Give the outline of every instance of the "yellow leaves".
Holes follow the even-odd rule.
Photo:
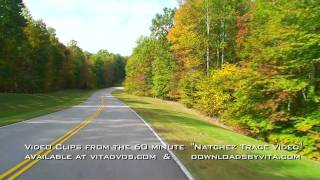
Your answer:
[[[197,68],[201,63],[202,58],[205,53],[205,42],[202,34],[199,28],[200,24],[199,17],[202,17],[201,10],[202,6],[201,5],[202,1],[198,0],[191,0],[181,6],[176,13],[174,18],[175,20],[175,26],[169,30],[167,37],[168,40],[172,43],[172,47],[175,53],[175,57],[179,60],[186,70]]]
[[[238,84],[243,76],[245,71],[234,65],[227,64],[220,70],[213,71],[208,77],[203,79],[199,84],[197,95],[199,99],[197,100],[197,104],[200,109],[210,115],[220,115],[229,108],[228,106],[232,100],[232,96],[233,92],[237,89]]]

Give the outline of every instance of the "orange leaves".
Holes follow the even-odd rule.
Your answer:
[[[202,9],[202,2],[198,0],[192,0],[187,3],[183,4],[177,11],[174,18],[175,20],[175,26],[169,30],[167,37],[168,40],[172,43],[172,47],[175,53],[175,57],[183,67],[181,69],[189,71],[189,70],[194,69],[200,66],[202,58],[205,52],[205,41],[202,34],[201,29],[202,25],[200,25],[201,22],[199,18],[203,16],[201,13]]]
[[[237,19],[237,26],[239,30],[238,29],[238,33],[236,39],[237,47],[241,47],[243,44],[245,39],[249,32],[249,23],[251,16],[251,14],[249,13],[247,13],[242,16],[238,16]]]

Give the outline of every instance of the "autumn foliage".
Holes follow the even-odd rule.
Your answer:
[[[88,88],[107,87],[117,82],[121,81],[124,77],[124,69],[126,58],[119,55],[106,52],[101,57],[102,50],[96,54],[92,54],[85,52],[78,46],[76,41],[71,41],[67,46],[61,43],[56,36],[54,28],[49,27],[41,20],[34,20],[26,8],[21,0],[0,1],[0,92],[18,92],[29,93],[53,91],[70,88]],[[96,60],[95,56],[100,56],[100,60]]]
[[[126,88],[129,92],[137,94],[177,100],[212,117],[218,117],[220,121],[241,132],[251,136],[271,143],[288,144],[303,144],[303,148],[298,153],[319,160],[320,156],[320,132],[320,50],[320,5],[318,1],[287,1],[283,0],[275,1],[259,0],[255,1],[243,0],[230,1],[214,0],[187,0],[182,3],[176,11],[171,23],[173,24],[166,34],[166,39],[160,39],[166,46],[154,45],[159,43],[159,38],[151,36],[139,41],[137,46],[129,60],[127,66]],[[150,28],[155,30],[160,28]]]

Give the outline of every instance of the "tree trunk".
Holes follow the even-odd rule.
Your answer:
[[[206,61],[206,70],[208,76],[209,73],[209,59],[210,51],[209,47],[210,39],[209,41],[210,35],[210,26],[209,15],[209,11],[208,0],[206,2],[206,16],[207,32],[207,47],[206,54],[207,52]]]
[[[221,66],[223,66],[224,62],[224,46],[225,32],[224,25],[224,21],[223,19],[221,23],[222,29],[222,42],[221,57]]]
[[[219,63],[220,60],[219,56],[220,58],[219,50],[218,46],[216,50],[217,52],[217,68],[219,68]]]
[[[316,68],[314,63],[311,64],[310,73],[310,80],[312,84],[312,85],[316,87]]]

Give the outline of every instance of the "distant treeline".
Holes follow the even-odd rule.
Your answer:
[[[320,35],[320,1],[312,0],[272,0],[235,0],[231,1],[221,0],[184,0],[177,10],[165,9],[163,14],[159,14],[152,20],[151,36],[140,38],[126,66],[127,74],[125,84],[127,91],[134,94],[177,100],[210,116],[220,118],[222,122],[247,135],[273,143],[286,144],[298,144],[303,143],[303,147],[298,153],[320,160]]]
[[[0,1],[0,92],[21,92],[28,93],[54,91],[69,88],[96,88],[107,87],[124,79],[124,70],[126,58],[118,54],[112,54],[105,50],[101,50],[96,54],[92,54],[85,52],[77,46],[77,42],[73,40],[66,46],[58,41],[54,29],[49,27],[41,20],[34,20],[26,8],[21,0]]]

